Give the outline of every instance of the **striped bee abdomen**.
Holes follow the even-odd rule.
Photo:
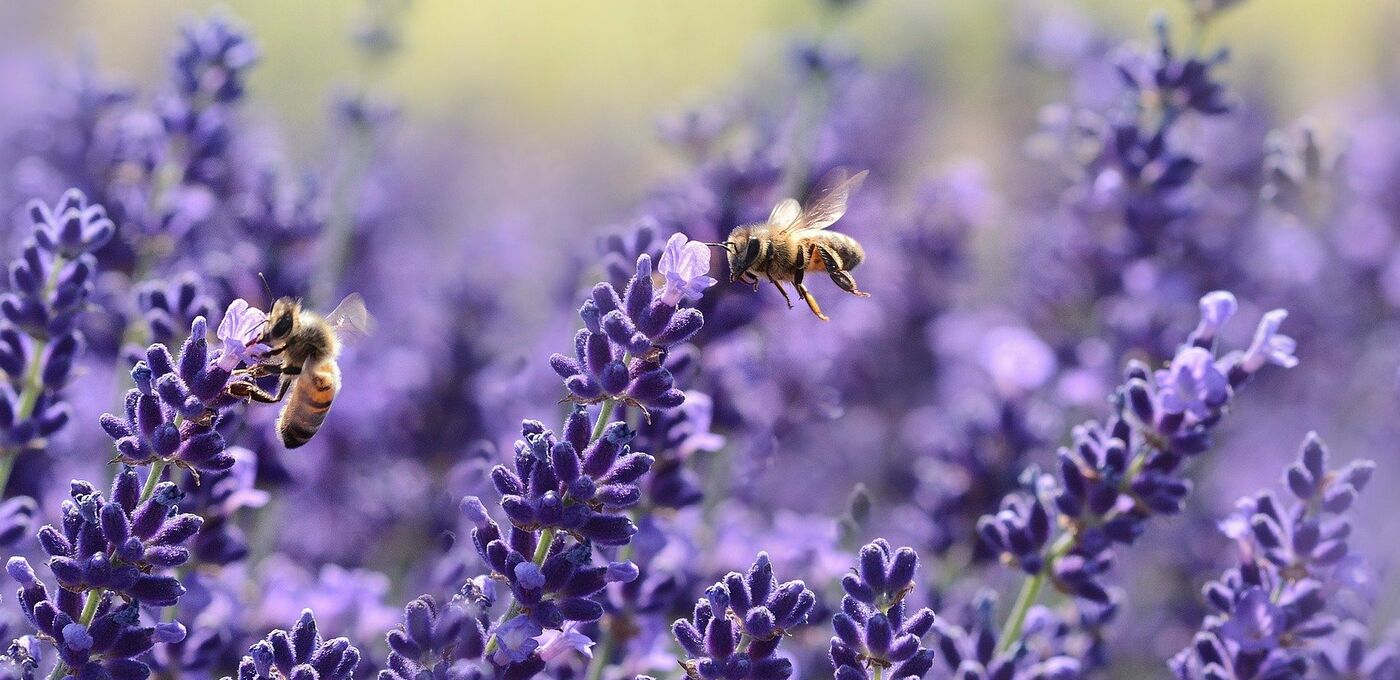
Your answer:
[[[290,449],[302,446],[316,434],[324,420],[340,387],[340,371],[334,360],[325,360],[303,372],[293,386],[287,403],[280,414],[277,423],[277,430],[286,448]]]

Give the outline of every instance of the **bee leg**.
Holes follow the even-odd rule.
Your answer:
[[[770,275],[769,274],[768,278],[781,294],[789,309],[793,309],[794,305],[782,284]]]
[[[795,283],[795,287],[800,295],[804,299],[815,316],[824,321],[829,321],[829,317],[822,312],[820,306],[805,285],[800,283]]]
[[[740,278],[743,282],[751,284],[754,291],[757,292],[759,288],[760,281],[756,275],[751,272],[745,272]]]
[[[840,268],[840,263],[830,249],[823,246],[817,246],[817,252],[823,262],[832,280],[838,287],[859,297],[870,297],[870,294],[859,290],[853,277],[848,271]]]
[[[239,382],[231,384],[226,388],[228,393],[236,398],[246,399],[259,403],[278,403],[284,399],[293,381],[285,380],[281,382],[277,395],[273,395],[251,383]]]
[[[275,364],[257,364],[248,368],[238,370],[234,372],[235,376],[257,379],[271,375],[283,373],[282,367]]]

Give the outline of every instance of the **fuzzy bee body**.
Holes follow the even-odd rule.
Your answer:
[[[340,349],[340,344],[333,331],[318,314],[302,311],[298,331],[287,341],[288,349],[283,365],[283,381],[291,383],[289,398],[276,421],[276,429],[285,446],[290,449],[302,446],[314,436],[320,428],[340,388],[341,380],[337,360]]]
[[[268,328],[258,340],[272,348],[265,354],[264,362],[248,369],[253,378],[277,373],[280,377],[277,395],[270,394],[249,383],[239,383],[234,395],[265,403],[277,403],[287,398],[276,422],[276,430],[286,449],[297,448],[305,444],[319,431],[341,387],[341,375],[337,360],[341,347],[341,333],[368,333],[372,323],[359,294],[350,294],[326,317],[302,308],[299,300],[284,297],[276,301],[267,319]]]
[[[850,272],[865,259],[864,249],[853,237],[825,229],[845,214],[847,198],[863,181],[866,171],[849,178],[844,170],[838,169],[825,179],[823,193],[804,210],[795,199],[786,199],[775,207],[766,223],[736,227],[723,244],[711,244],[727,250],[732,281],[743,281],[757,287],[763,277],[769,280],[782,294],[789,307],[794,306],[781,283],[790,281],[814,314],[822,320],[829,320],[804,284],[804,273],[809,272],[825,272],[841,289],[861,297],[868,297],[868,293],[859,290]]]

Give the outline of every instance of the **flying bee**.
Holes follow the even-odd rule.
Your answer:
[[[340,352],[342,339],[348,334],[364,335],[371,331],[373,323],[360,294],[352,293],[344,298],[336,308],[324,317],[302,307],[300,300],[284,297],[276,300],[266,321],[266,329],[256,340],[269,346],[260,363],[246,370],[245,376],[255,379],[270,375],[280,375],[278,393],[272,394],[247,381],[234,382],[228,389],[231,395],[261,403],[279,403],[290,394],[277,419],[276,430],[287,449],[297,448],[308,442],[320,428],[340,388],[341,380],[337,358]]]
[[[860,297],[869,297],[869,293],[859,290],[850,272],[865,259],[864,248],[853,238],[844,234],[824,230],[845,214],[849,197],[861,184],[869,173],[865,170],[851,177],[844,168],[837,168],[824,177],[817,197],[804,209],[797,200],[789,198],[777,203],[765,223],[741,226],[732,230],[725,242],[707,245],[726,249],[732,280],[752,284],[756,291],[762,275],[778,289],[790,309],[794,306],[781,282],[790,281],[814,314],[823,321],[829,320],[803,282],[805,273],[824,271],[843,290]]]

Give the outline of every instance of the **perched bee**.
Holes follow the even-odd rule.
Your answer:
[[[782,285],[785,280],[791,282],[814,314],[823,321],[829,320],[803,282],[805,273],[823,271],[843,290],[860,297],[869,297],[868,293],[859,290],[850,272],[866,257],[862,246],[849,235],[824,230],[845,214],[849,196],[865,180],[868,170],[850,177],[845,169],[837,168],[825,177],[818,195],[804,210],[796,199],[789,198],[778,203],[765,223],[736,227],[724,243],[707,245],[724,248],[727,252],[732,281],[750,282],[757,290],[762,275],[779,290],[791,310],[793,303]]]
[[[229,387],[232,395],[261,403],[279,403],[290,393],[292,398],[282,407],[275,428],[287,449],[300,447],[309,441],[320,428],[340,388],[341,380],[337,361],[343,336],[347,334],[368,334],[374,324],[359,293],[351,293],[325,317],[303,308],[299,300],[284,296],[275,302],[266,322],[266,329],[257,340],[271,347],[258,364],[246,370],[246,375],[254,379],[269,375],[280,375],[279,389],[274,396],[248,381],[235,382]]]

